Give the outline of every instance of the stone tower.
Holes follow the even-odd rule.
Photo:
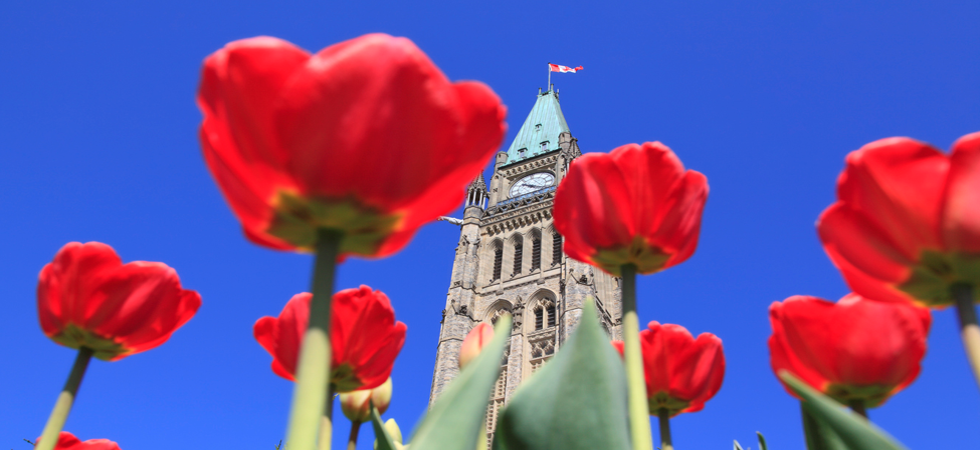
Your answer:
[[[579,320],[584,302],[594,298],[601,323],[612,338],[621,339],[619,279],[567,257],[562,251],[562,237],[553,229],[552,208],[556,187],[566,173],[570,162],[581,153],[560,109],[558,92],[553,90],[538,94],[535,104],[507,151],[498,152],[489,188],[481,175],[468,186],[463,220],[449,219],[461,227],[441,328],[430,398],[430,405],[458,373],[458,355],[462,340],[473,327],[482,322],[494,322],[503,313],[513,314],[513,327],[500,377],[489,401],[487,421],[488,439],[492,439],[497,413],[508,400],[522,380],[526,379],[550,359],[568,337]]]

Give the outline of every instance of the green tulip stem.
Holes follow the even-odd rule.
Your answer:
[[[60,433],[63,428],[73,404],[85,372],[93,354],[93,350],[87,347],[81,347],[79,350],[68,378],[59,396],[40,437],[40,441],[37,446],[37,450],[53,450],[57,444]]]
[[[646,390],[643,366],[642,353],[639,337],[639,322],[636,304],[636,266],[632,264],[626,264],[621,267],[622,279],[622,315],[624,350],[624,355],[628,386],[628,405],[631,437],[633,450],[653,450],[652,433],[650,426],[650,415]]]
[[[362,422],[356,421],[351,423],[351,427],[349,436],[348,441],[347,450],[356,450],[356,446],[358,438],[359,432]]]
[[[326,407],[330,374],[331,356],[330,334],[331,308],[336,262],[338,257],[342,234],[333,230],[322,229],[318,233],[309,320],[308,327],[302,343],[296,373],[296,379],[287,430],[287,441],[290,448],[306,450],[316,448],[318,430],[322,420],[330,420],[329,411]]]
[[[864,401],[859,399],[853,399],[848,402],[849,408],[854,412],[867,419],[869,418],[867,411],[866,406]]]
[[[958,314],[962,338],[969,362],[979,387],[980,385],[980,328],[973,300],[973,286],[965,283],[959,283],[951,286],[951,292],[955,302]]]
[[[318,450],[329,450],[331,446],[332,434],[332,414],[334,399],[335,386],[331,383],[328,388],[324,413],[321,419],[318,441]]]
[[[669,411],[665,408],[660,408],[658,411],[659,425],[661,444],[660,450],[673,450],[670,426],[670,416]]]

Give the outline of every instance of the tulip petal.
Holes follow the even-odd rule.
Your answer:
[[[200,136],[207,164],[230,205],[246,230],[257,234],[267,227],[272,215],[268,205],[272,200],[277,189],[295,189],[294,184],[280,172],[286,157],[277,139],[271,122],[275,104],[279,101],[279,93],[298,68],[310,58],[309,54],[285,41],[268,37],[259,37],[232,42],[206,59],[197,101],[204,115]]]
[[[313,56],[282,93],[282,103],[277,113],[277,125],[286,147],[294,150],[288,168],[303,186],[304,191],[327,198],[341,198],[352,195],[365,205],[386,211],[423,203],[437,212],[418,211],[428,221],[449,210],[462,200],[462,187],[478,173],[503,137],[502,112],[498,98],[481,83],[453,85],[410,40],[374,33],[331,48]],[[450,204],[428,205],[445,196],[451,186]],[[364,176],[364,170],[371,170],[372,176]]]
[[[947,248],[968,253],[980,253],[980,131],[962,137],[953,144],[949,176],[943,213],[943,227],[944,237]]]
[[[53,261],[45,266],[40,273],[37,293],[39,316],[42,329],[48,337],[52,337],[61,332],[69,322],[82,327],[86,326],[85,315],[93,291],[97,289],[102,280],[111,275],[123,263],[115,252],[109,245],[96,242],[85,243],[71,242],[62,247],[56,255]]]
[[[683,164],[668,147],[659,142],[647,142],[641,145],[631,144],[615,149],[610,155],[621,172],[629,199],[628,201],[635,223],[631,231],[640,231],[656,230],[668,211],[660,206],[667,203],[672,187],[682,176],[684,172]]]
[[[93,439],[82,441],[71,433],[66,431],[61,431],[58,437],[58,442],[56,443],[55,450],[121,450],[117,443],[107,439]],[[41,439],[39,437],[35,443],[39,443]]]
[[[851,208],[849,204],[839,201],[823,212],[818,220],[817,227],[819,235],[828,254],[836,264],[842,259],[868,275],[884,283],[897,284],[906,280],[910,274],[909,266],[914,265],[916,261],[904,253],[899,244],[893,240],[864,215]],[[913,258],[919,258],[917,253]]]
[[[631,244],[634,233],[634,223],[627,186],[620,169],[613,160],[605,155],[592,153],[581,156],[570,165],[569,174],[562,182],[556,195],[556,207],[562,197],[566,197],[571,204],[564,206],[564,215],[570,218],[570,226],[565,226],[565,221],[556,220],[555,226],[566,239],[566,248],[581,246],[585,248],[600,249],[615,247],[626,247]]]
[[[671,267],[687,260],[694,252],[698,243],[703,209],[708,195],[707,178],[702,174],[695,171],[687,171],[672,187],[669,195],[665,200],[664,205],[660,207],[664,214],[654,232],[649,238],[650,244],[660,249],[671,256],[662,268]]]
[[[949,160],[942,152],[926,144],[907,138],[889,138],[870,143],[846,156],[847,165],[838,182],[838,196],[849,208],[862,216],[880,232],[909,260],[916,260],[923,249],[940,249],[942,245],[939,234],[941,200],[945,189],[945,179],[949,169]]]

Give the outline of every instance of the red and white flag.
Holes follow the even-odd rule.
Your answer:
[[[566,66],[554,64],[549,64],[551,72],[569,73],[574,73],[579,70],[583,70],[583,66],[579,66],[574,68]]]

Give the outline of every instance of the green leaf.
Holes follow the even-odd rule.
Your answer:
[[[371,406],[371,418],[376,440],[376,446],[377,450],[397,450],[393,440],[384,425],[378,412],[377,408],[374,407],[372,401]]]
[[[839,436],[828,426],[820,421],[803,406],[804,402],[801,402],[801,412],[802,416],[807,450],[849,450]]]
[[[839,438],[845,449],[854,450],[905,450],[907,449],[882,430],[858,415],[844,409],[840,404],[818,392],[788,372],[782,370],[778,376],[804,399],[803,407],[823,427],[829,428]]]
[[[732,450],[744,450],[738,442],[737,440],[734,440],[734,449]]]
[[[469,363],[438,398],[415,432],[410,444],[413,449],[438,450],[472,450],[476,448],[480,428],[483,424],[490,395],[498,377],[505,345],[510,341],[511,318],[503,315],[497,322],[494,333],[494,338],[483,348],[478,357]]]
[[[589,299],[583,309],[580,323],[574,333],[561,347],[560,351],[531,378],[523,382],[499,417],[493,444],[494,450],[563,450],[586,449],[618,450],[630,448],[630,436],[628,431],[626,375],[623,362],[599,324],[593,302]]]
[[[757,431],[757,433],[759,445],[760,450],[767,450],[767,446],[766,441],[762,433]]]

